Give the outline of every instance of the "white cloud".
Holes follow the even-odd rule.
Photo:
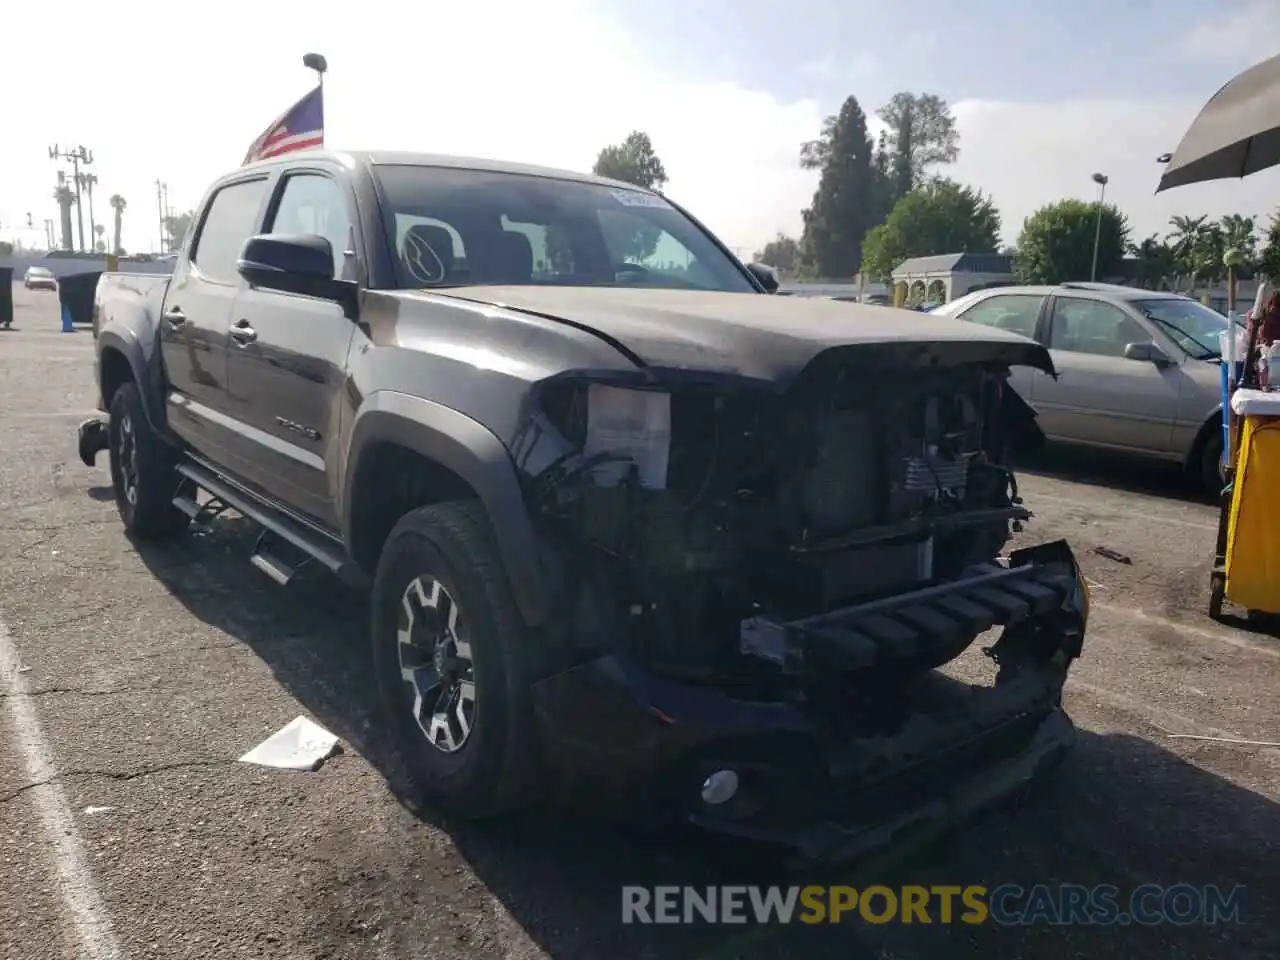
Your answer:
[[[954,105],[961,140],[961,155],[955,167],[943,173],[992,194],[1002,215],[1005,242],[1015,241],[1024,219],[1040,206],[1065,197],[1095,200],[1098,188],[1089,179],[1096,170],[1110,177],[1105,196],[1128,215],[1135,239],[1166,230],[1169,218],[1176,214],[1219,216],[1234,212],[1258,216],[1262,222],[1280,205],[1280,168],[1266,171],[1247,178],[1186,186],[1155,194],[1162,169],[1156,157],[1174,149],[1204,102],[1144,100],[1085,100],[1035,104],[968,100]]]
[[[1188,54],[1201,59],[1227,61],[1242,69],[1269,56],[1266,42],[1280,34],[1280,6],[1272,0],[1256,0],[1251,4],[1225,12],[1215,9],[1194,25],[1184,38],[1183,47]],[[1255,38],[1263,39],[1261,45],[1250,42]]]
[[[37,225],[58,214],[51,198],[55,175],[45,147],[70,136],[94,149],[99,183],[94,206],[100,222],[110,218],[107,196],[118,191],[130,202],[125,218],[125,246],[146,250],[158,231],[154,179],[168,181],[171,206],[194,207],[210,179],[238,164],[250,140],[280,111],[308,88],[311,75],[300,66],[301,53],[314,48],[327,55],[326,118],[332,146],[452,152],[588,170],[600,148],[636,129],[648,130],[671,178],[666,190],[733,246],[755,248],[779,229],[795,230],[815,177],[797,168],[799,144],[816,133],[822,114],[815,101],[783,102],[732,83],[686,83],[632,52],[631,41],[583,0],[412,5],[366,0],[356,21],[337,0],[304,3],[226,2],[214,17],[194,8],[181,14],[155,0],[133,0],[126,25],[117,22],[104,5],[76,2],[59,7],[76,29],[50,33],[45,13],[28,4],[6,12],[7,33],[25,40],[6,49],[6,74],[12,81],[4,151],[0,158],[0,218],[6,229],[30,210]]]

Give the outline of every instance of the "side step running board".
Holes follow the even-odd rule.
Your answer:
[[[268,531],[264,529],[257,539],[253,553],[250,557],[250,563],[282,587],[287,585],[302,567],[312,560],[311,555],[306,555],[304,560],[296,565],[290,564],[270,548]]]
[[[212,471],[188,459],[178,465],[177,472],[219,501],[232,508],[263,528],[268,533],[289,545],[349,583],[359,583],[363,578],[346,556],[340,545],[287,516],[273,510],[225,481]],[[281,585],[286,585],[301,565],[292,566],[267,549],[266,536],[260,536],[251,559],[252,564]],[[181,493],[173,499],[174,506],[197,520],[203,509],[192,497]]]

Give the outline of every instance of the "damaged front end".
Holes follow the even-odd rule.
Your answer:
[[[564,790],[622,811],[671,814],[710,829],[782,844],[807,857],[850,855],[920,821],[961,817],[1017,790],[1069,747],[1074,733],[1060,706],[1067,669],[1081,650],[1088,609],[1087,588],[1069,548],[1061,541],[1001,555],[1012,531],[1029,518],[1005,459],[1011,446],[1034,437],[1034,419],[1006,383],[1007,367],[973,360],[885,366],[853,350],[827,352],[784,392],[743,382],[654,375],[632,382],[569,375],[542,383],[513,449],[541,528],[556,611],[547,641],[555,661],[533,692],[543,742]],[[992,683],[964,683],[937,671],[995,627],[1003,631],[985,651],[995,667]]]

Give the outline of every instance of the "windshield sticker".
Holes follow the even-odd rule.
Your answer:
[[[630,190],[615,188],[609,191],[620,204],[630,207],[645,207],[666,209],[670,206],[662,197]]]

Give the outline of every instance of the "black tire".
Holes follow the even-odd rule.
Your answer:
[[[1217,502],[1220,498],[1225,484],[1225,472],[1222,467],[1223,443],[1220,427],[1212,430],[1202,445],[1198,467],[1198,480],[1203,490]]]
[[[1211,576],[1211,586],[1208,616],[1216,622],[1222,618],[1222,608],[1225,597],[1225,576],[1215,572]]]
[[[118,387],[111,400],[108,423],[108,444],[109,462],[118,511],[127,532],[142,539],[159,539],[178,536],[188,527],[191,519],[172,504],[180,476],[175,472],[176,454],[151,428],[144,414],[137,386],[131,382]]]
[[[477,501],[454,501],[417,509],[402,517],[391,532],[379,558],[372,594],[372,639],[375,672],[387,718],[401,756],[422,794],[440,807],[466,819],[482,819],[508,812],[533,800],[538,764],[529,687],[536,678],[536,642],[518,612],[485,514]],[[465,733],[451,752],[432,744],[414,712],[416,685],[402,676],[400,628],[409,622],[402,603],[418,580],[428,592],[433,581],[444,589],[439,605],[423,611],[424,622],[438,615],[446,600],[458,609],[456,634],[466,637],[470,667],[458,676],[473,682],[473,710]],[[406,648],[406,657],[430,659],[422,645]],[[430,682],[436,670],[428,668],[415,674],[416,682]]]

